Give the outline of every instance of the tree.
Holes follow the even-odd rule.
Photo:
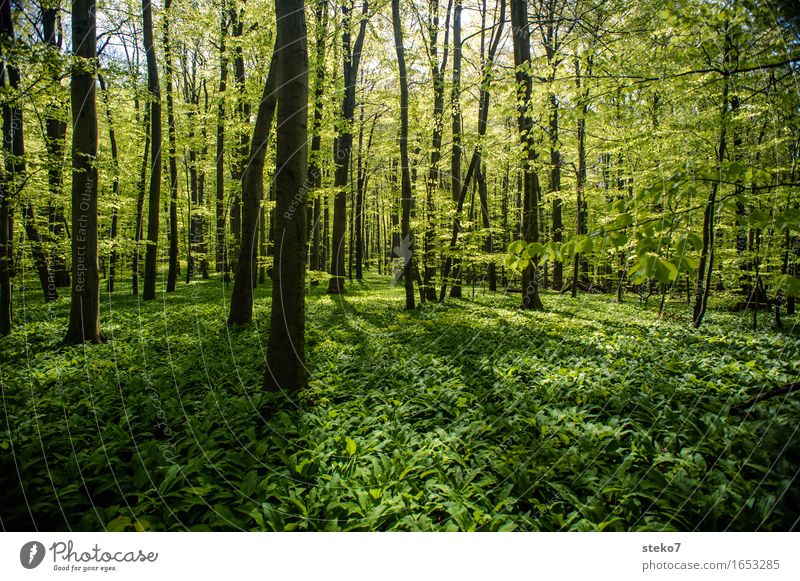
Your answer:
[[[351,31],[355,1],[350,0],[350,4],[343,3],[341,8],[343,19],[342,47],[344,94],[342,101],[342,127],[335,142],[335,167],[334,186],[335,190],[332,244],[332,256],[328,292],[332,294],[341,294],[345,292],[345,237],[347,218],[347,193],[353,137],[352,128],[356,103],[356,84],[366,30],[369,0],[363,0],[357,36],[351,47]]]
[[[308,61],[304,0],[276,0],[277,37],[275,54],[278,60],[278,92],[277,119],[275,244],[270,329],[267,351],[267,362],[263,385],[265,389],[272,391],[293,391],[305,388],[308,380],[305,362],[305,274],[307,246],[306,241],[308,82]]]
[[[162,160],[160,88],[156,55],[153,40],[153,26],[151,0],[143,0],[143,27],[144,45],[146,53],[150,116],[151,144],[152,153],[151,157],[149,186],[148,211],[147,244],[145,256],[144,291],[143,300],[155,300],[156,286],[159,226]]]
[[[250,151],[242,175],[242,220],[240,254],[236,264],[236,271],[228,324],[243,324],[252,321],[253,293],[257,271],[256,267],[258,243],[258,225],[260,218],[263,195],[263,175],[264,163],[276,106],[277,88],[276,52],[273,51],[270,67],[265,83],[250,143]]]
[[[313,200],[313,211],[311,217],[312,243],[311,248],[310,269],[320,271],[325,270],[325,255],[323,251],[321,240],[321,210],[322,202],[320,190],[322,183],[321,153],[322,145],[321,131],[324,110],[326,35],[326,28],[328,17],[328,0],[317,0],[315,11],[315,57],[314,80],[314,114],[311,132],[311,142],[309,166],[309,182],[310,190],[314,193]]]
[[[532,77],[531,70],[530,35],[526,0],[511,0],[511,15],[514,51],[515,77],[517,85],[517,115],[518,129],[524,157],[523,182],[523,224],[524,240],[529,243],[539,243],[538,218],[539,196],[539,179],[534,166],[537,157],[535,147],[531,113]],[[525,267],[522,276],[522,296],[521,309],[541,310],[543,306],[538,292],[539,282],[537,278],[538,274],[532,262]]]
[[[403,268],[403,274],[405,289],[406,309],[412,311],[415,307],[415,302],[413,286],[413,264],[415,260],[414,253],[413,235],[410,228],[410,217],[413,204],[413,196],[409,166],[408,143],[408,107],[408,86],[405,54],[399,5],[399,0],[392,0],[392,20],[398,66],[398,73],[400,88],[400,106],[401,128],[399,143],[401,163],[401,230],[400,253],[404,261]]]
[[[225,138],[226,112],[225,97],[227,88],[228,66],[228,59],[226,53],[226,41],[228,30],[226,2],[223,0],[220,12],[219,70],[219,78],[218,91],[219,95],[217,115],[216,140],[216,196],[215,211],[216,223],[215,227],[216,235],[216,252],[215,271],[221,273],[224,282],[229,281],[229,265],[227,249],[226,228],[226,219],[224,202],[225,192]]]
[[[172,19],[171,0],[165,0],[164,7],[163,37],[168,134],[168,158],[170,191],[169,208],[169,241],[168,272],[166,292],[175,292],[178,272],[178,220],[177,216],[178,186],[177,152],[175,118],[172,77],[173,71],[170,25]]]
[[[65,340],[75,344],[88,341],[98,343],[103,341],[100,331],[99,307],[98,226],[98,191],[96,162],[98,146],[98,131],[95,90],[97,58],[95,0],[74,0],[72,16],[73,62],[71,80],[72,140],[72,294],[69,324]]]

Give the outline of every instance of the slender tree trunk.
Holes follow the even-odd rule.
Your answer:
[[[233,58],[234,84],[236,88],[236,106],[237,120],[241,123],[243,128],[234,131],[238,138],[231,166],[232,177],[234,184],[230,204],[230,229],[233,236],[235,248],[229,252],[234,261],[239,255],[242,238],[242,199],[243,193],[241,188],[249,146],[247,127],[250,117],[250,105],[246,95],[245,63],[241,40],[244,30],[244,8],[238,8],[233,5],[230,9],[230,16],[232,35],[234,42]],[[231,267],[236,270],[237,264]]]
[[[409,124],[408,111],[409,106],[408,97],[408,86],[402,28],[399,5],[399,0],[392,0],[392,19],[399,73],[401,130],[400,139],[401,175],[401,236],[399,252],[404,261],[403,268],[403,275],[405,287],[406,309],[411,310],[415,309],[415,301],[412,276],[414,259],[413,248],[413,236],[410,229],[410,217],[413,200],[413,195],[411,185],[408,149],[408,128]]]
[[[530,38],[526,0],[511,0],[512,35],[514,48],[515,76],[517,87],[517,118],[521,144],[525,154],[525,163],[523,175],[524,190],[523,209],[523,237],[526,242],[539,242],[538,224],[539,184],[538,175],[535,170],[536,153],[533,132],[533,124],[530,111],[531,105],[532,88]],[[522,277],[522,297],[521,308],[525,309],[542,310],[543,306],[538,291],[539,286],[538,275],[532,264],[524,270]]]
[[[144,291],[143,300],[154,300],[156,291],[158,244],[160,225],[160,206],[162,159],[161,134],[161,113],[160,90],[156,55],[153,43],[153,29],[151,0],[143,0],[143,25],[144,45],[146,53],[148,85],[151,117],[151,138],[152,154],[151,158],[148,209],[147,246],[145,255]]]
[[[442,141],[444,122],[444,74],[448,58],[448,43],[449,23],[452,0],[448,2],[442,60],[438,62],[438,44],[439,22],[438,10],[439,0],[429,0],[429,38],[428,45],[431,77],[433,81],[433,126],[429,168],[426,183],[425,212],[426,216],[422,258],[423,270],[423,292],[425,300],[436,301],[436,293],[433,280],[436,273],[435,260],[435,239],[436,235],[434,195],[438,188],[440,179],[439,161],[441,157]]]
[[[95,0],[74,0],[72,16],[72,39],[83,39],[78,43],[73,43],[73,54],[79,62],[73,65],[71,77],[71,97],[73,130],[72,141],[72,290],[69,325],[65,338],[66,342],[75,344],[87,341],[98,343],[104,341],[100,334],[99,307],[98,228],[97,212],[98,194],[96,165],[98,142],[98,132],[95,91],[96,67],[97,62]]]
[[[460,107],[462,49],[461,28],[462,0],[455,0],[453,11],[453,69],[451,98],[452,106],[452,144],[451,167],[451,194],[453,202],[458,205],[462,186],[461,179],[461,158],[462,154],[461,139],[461,105]],[[453,256],[453,275],[450,296],[454,298],[462,297],[461,278],[461,259]],[[460,231],[459,215],[457,213],[454,219],[454,229]],[[443,285],[448,282],[444,279]],[[445,299],[441,295],[440,300]],[[443,278],[447,275],[443,273]]]
[[[13,96],[4,100],[3,108],[4,141],[3,146],[6,174],[3,197],[8,205],[7,215],[8,241],[12,240],[11,220],[13,201],[20,193],[26,178],[26,168],[24,143],[23,111],[19,98],[15,93],[19,90],[20,74],[16,65],[4,54],[2,75],[8,75],[8,84]],[[23,226],[31,246],[32,254],[43,292],[45,302],[57,299],[57,290],[51,276],[43,239],[36,225],[36,214],[28,191],[23,212]],[[4,38],[4,46],[14,46],[16,42],[9,4],[3,3],[1,13],[0,33]],[[9,291],[8,298],[10,303],[11,295]],[[11,274],[9,270],[9,288]],[[13,260],[9,265],[9,269],[13,264]]]
[[[219,96],[217,118],[216,143],[216,264],[215,270],[221,274],[223,282],[227,282],[229,278],[229,266],[227,252],[227,245],[225,199],[225,150],[226,98],[228,67],[228,61],[226,53],[226,40],[228,28],[226,16],[225,0],[223,0],[220,16],[220,70],[218,92]]]
[[[172,17],[171,0],[164,0],[164,28],[163,33],[166,98],[168,130],[168,160],[170,187],[169,216],[169,238],[168,271],[166,292],[175,292],[178,273],[178,223],[177,212],[178,190],[177,151],[172,75],[173,71],[170,25]]]
[[[577,122],[578,154],[578,165],[576,175],[576,188],[577,192],[576,209],[576,235],[585,235],[587,231],[587,206],[584,194],[587,175],[585,138],[586,134],[586,115],[588,111],[588,88],[582,90],[582,82],[580,60],[576,57],[575,65],[576,71],[576,85],[580,100],[579,107],[580,115]],[[576,299],[579,285],[581,281],[580,273],[582,269],[584,276],[584,281],[588,276],[588,265],[579,253],[575,253],[573,264],[573,278],[571,296]],[[590,56],[587,74],[591,74],[592,61]]]
[[[313,242],[311,252],[310,269],[318,271],[325,271],[325,262],[321,244],[321,207],[322,203],[320,190],[322,183],[321,152],[321,132],[324,109],[325,77],[326,31],[328,16],[328,0],[317,0],[315,11],[316,22],[315,33],[314,105],[314,113],[311,131],[311,145],[309,169],[309,183],[310,189],[313,193],[313,209],[311,229]]]
[[[49,259],[52,282],[57,288],[66,288],[70,286],[70,279],[65,256],[57,247],[65,235],[66,222],[62,198],[67,124],[63,116],[68,109],[66,98],[62,98],[60,68],[56,63],[61,51],[62,35],[57,7],[42,2],[41,9],[44,39],[52,58],[46,61],[52,90],[59,97],[45,111],[45,144],[48,155],[48,177],[49,199],[48,207],[49,237],[55,248],[51,249]]]
[[[305,363],[305,308],[306,225],[308,82],[308,58],[306,42],[306,26],[303,0],[276,0],[278,77],[277,140],[276,166],[275,259],[273,270],[272,307],[264,388],[273,391],[292,391],[306,388],[308,379]]]
[[[110,149],[112,161],[112,197],[113,203],[109,236],[111,245],[111,249],[109,257],[109,271],[106,288],[108,292],[113,292],[116,274],[116,265],[118,260],[117,241],[118,219],[117,205],[119,198],[119,167],[116,137],[109,101],[108,93],[103,76],[98,73],[98,80],[100,85],[101,93],[106,114],[106,119],[108,126]]]
[[[143,127],[145,136],[141,168],[137,188],[137,197],[135,231],[135,241],[132,262],[132,294],[137,297],[139,290],[139,281],[140,245],[143,235],[143,225],[144,203],[149,156],[150,142],[150,128],[151,108],[149,102],[144,105],[145,110]]]
[[[706,311],[713,269],[715,245],[715,224],[716,200],[719,184],[719,180],[714,180],[711,185],[711,189],[704,213],[702,247],[698,265],[695,298],[695,303],[693,309],[693,325],[696,329],[701,325]],[[720,118],[720,129],[716,160],[718,173],[725,158],[726,150],[726,137],[729,109],[729,91],[730,75],[728,67],[731,50],[731,41],[728,21],[724,25],[725,36],[723,54],[723,65],[725,69],[723,73],[722,102]]]
[[[355,90],[364,39],[366,32],[368,1],[364,0],[356,39],[351,48],[351,28],[354,3],[342,4],[343,24],[342,38],[344,95],[342,103],[342,112],[343,128],[338,135],[335,143],[334,210],[332,241],[331,276],[328,289],[329,294],[341,294],[345,292],[345,239],[347,219],[347,189],[352,147],[352,128],[356,102]]]
[[[243,324],[252,321],[253,301],[253,290],[257,276],[258,225],[263,195],[263,173],[266,153],[276,106],[277,91],[277,77],[276,66],[278,62],[277,53],[273,52],[269,70],[265,83],[250,144],[250,151],[243,171],[241,188],[243,193],[241,242],[240,247],[240,255],[237,263],[228,324]]]

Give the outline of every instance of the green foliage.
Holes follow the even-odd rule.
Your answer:
[[[685,325],[686,307],[669,303],[668,310],[677,321],[656,320],[652,313],[602,297],[583,296],[577,301],[545,294],[548,313],[519,312],[516,297],[490,295],[404,312],[402,287],[375,278],[334,300],[312,285],[306,309],[311,386],[293,401],[260,391],[265,325],[227,329],[219,282],[197,282],[155,303],[138,305],[125,288],[111,296],[104,326],[108,344],[67,348],[59,342],[68,308],[68,297],[47,306],[30,300],[16,306],[26,326],[0,342],[6,432],[0,436],[0,495],[4,527],[30,527],[23,491],[39,528],[87,530],[719,530],[785,530],[796,520],[800,494],[795,482],[800,404],[792,395],[759,403],[740,417],[729,414],[732,404],[796,378],[800,369],[800,337],[749,330],[748,319],[714,312],[701,332]],[[255,321],[267,320],[270,300],[258,287]]]

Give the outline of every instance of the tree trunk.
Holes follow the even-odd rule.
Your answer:
[[[342,5],[343,23],[342,41],[343,51],[343,69],[344,95],[342,103],[342,114],[343,128],[338,135],[335,144],[334,208],[330,278],[328,290],[329,294],[341,294],[345,292],[345,239],[347,219],[347,188],[352,146],[352,127],[356,103],[355,93],[356,83],[366,29],[368,6],[368,1],[364,0],[357,37],[351,48],[351,25],[354,2]]]
[[[312,237],[313,241],[312,245],[310,265],[311,270],[320,271],[325,270],[325,262],[321,244],[321,207],[322,203],[320,190],[322,183],[321,154],[321,132],[324,109],[325,89],[325,73],[326,33],[328,14],[328,0],[317,0],[315,11],[316,20],[315,35],[314,105],[314,114],[311,132],[311,147],[309,169],[309,186],[313,194]]]
[[[147,173],[147,166],[149,158],[150,138],[150,128],[151,108],[149,102],[145,106],[144,121],[143,125],[145,136],[145,142],[143,150],[142,162],[139,179],[137,186],[137,197],[135,231],[135,241],[132,262],[132,294],[137,297],[139,290],[139,274],[140,252],[140,244],[143,234],[143,223],[144,203]]]
[[[160,90],[156,55],[153,43],[153,29],[151,0],[143,0],[143,25],[144,45],[146,53],[148,85],[151,117],[150,121],[152,154],[151,158],[148,209],[147,245],[145,256],[144,290],[143,295],[143,300],[155,300],[156,287],[159,227],[162,160],[161,149],[161,113]]]
[[[72,39],[83,39],[73,49],[73,54],[81,62],[73,64],[71,76],[71,98],[73,133],[72,138],[72,290],[69,324],[65,339],[67,343],[101,342],[99,315],[98,223],[97,216],[98,195],[96,162],[98,143],[98,132],[95,91],[96,67],[97,62],[95,0],[74,0],[72,16]]]
[[[109,137],[112,162],[112,197],[113,203],[111,221],[109,232],[109,236],[111,244],[111,249],[109,259],[109,271],[106,288],[108,292],[113,292],[116,274],[116,265],[118,260],[117,243],[118,218],[117,207],[119,196],[119,168],[116,135],[112,118],[107,88],[103,76],[98,73],[98,79],[100,86],[102,98],[106,113],[106,119],[108,126]]]
[[[258,242],[258,225],[263,195],[263,173],[266,153],[276,106],[277,73],[278,55],[273,52],[254,127],[248,158],[243,171],[241,188],[243,193],[241,242],[239,258],[237,262],[228,324],[243,324],[252,321],[253,301],[253,289],[256,283]]]
[[[41,5],[42,23],[44,39],[52,57],[46,61],[52,88],[58,96],[55,103],[45,109],[45,144],[48,156],[48,186],[49,192],[48,215],[50,239],[56,247],[49,253],[50,271],[55,288],[65,288],[70,286],[70,279],[66,261],[66,255],[57,248],[58,244],[64,236],[66,222],[62,200],[63,184],[63,174],[65,158],[65,144],[67,124],[63,116],[67,110],[66,95],[62,99],[61,84],[61,69],[56,63],[61,51],[62,35],[57,7]]]
[[[401,19],[399,7],[399,0],[392,0],[392,19],[399,73],[401,130],[400,139],[401,177],[401,239],[399,243],[399,255],[404,261],[403,268],[406,302],[406,309],[411,310],[415,308],[415,301],[412,276],[414,259],[413,250],[413,238],[410,228],[410,217],[413,200],[410,175],[408,148],[408,128],[409,124],[408,111],[408,87]]]
[[[713,268],[715,245],[715,226],[716,198],[720,181],[714,180],[711,185],[711,189],[704,213],[702,245],[698,266],[695,299],[693,310],[693,325],[696,329],[701,325],[705,314],[711,283]],[[723,75],[722,102],[720,118],[720,129],[716,160],[718,174],[725,158],[726,150],[726,142],[727,122],[729,107],[729,87],[730,75],[728,67],[731,50],[731,41],[728,21],[724,22],[725,35],[723,53]]]
[[[164,29],[163,33],[166,97],[168,129],[168,161],[170,186],[169,217],[169,253],[168,272],[166,292],[175,292],[178,272],[178,226],[177,212],[178,190],[177,151],[172,78],[173,74],[172,52],[170,38],[170,23],[172,18],[171,9],[171,0],[164,0]]]
[[[462,0],[455,0],[453,11],[453,68],[451,98],[452,116],[452,143],[451,166],[451,194],[453,203],[458,204],[462,186],[461,179],[461,157],[462,153],[461,140],[461,116],[460,97],[461,89],[460,85],[461,75],[462,51],[461,26]],[[454,298],[462,297],[461,278],[461,259],[453,256],[453,275],[450,296]],[[460,231],[460,224],[456,224],[456,229]],[[457,213],[454,221],[460,219]],[[443,285],[448,282],[444,279]],[[441,295],[440,300],[445,299]]]
[[[526,0],[511,0],[512,35],[514,48],[515,76],[517,87],[517,118],[521,144],[525,154],[525,164],[523,174],[524,193],[523,202],[523,237],[526,242],[539,242],[538,224],[539,184],[538,175],[534,168],[536,157],[532,119],[530,115],[532,88],[530,38]],[[542,310],[543,306],[538,291],[539,283],[537,279],[538,273],[532,264],[527,266],[522,275],[522,295],[521,308],[525,309]]]
[[[276,0],[278,77],[277,140],[276,165],[275,259],[273,270],[272,306],[264,388],[273,391],[292,391],[306,388],[308,379],[305,363],[305,308],[306,225],[308,82],[308,58],[306,42],[306,27],[303,0]]]
[[[225,202],[225,134],[226,113],[225,96],[227,87],[228,65],[225,45],[228,27],[226,20],[226,14],[225,1],[223,0],[220,16],[220,59],[219,63],[220,71],[218,91],[219,97],[217,117],[216,144],[216,204],[215,208],[216,222],[215,228],[216,234],[215,270],[222,275],[223,282],[227,282],[229,278],[229,268],[227,252],[227,244]]]
[[[20,76],[18,68],[4,54],[2,75],[7,73],[9,87],[14,98],[6,98],[3,103],[4,142],[3,147],[7,177],[4,185],[5,191],[3,195],[9,207],[7,211],[7,224],[9,229],[8,240],[14,238],[11,234],[13,200],[20,193],[26,178],[26,167],[24,145],[23,110],[19,98],[14,94],[19,90]],[[36,225],[36,216],[29,193],[23,209],[23,225],[28,239],[31,243],[32,254],[43,292],[45,303],[57,299],[57,290],[50,273],[43,240]],[[4,3],[2,9],[2,22],[0,26],[0,33],[12,47],[16,42],[9,4]],[[10,282],[12,261],[9,265],[9,286]],[[9,304],[12,296],[9,291]]]

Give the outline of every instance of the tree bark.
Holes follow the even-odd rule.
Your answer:
[[[50,241],[55,244],[49,256],[50,272],[54,285],[58,288],[70,287],[70,279],[66,261],[66,255],[57,248],[58,244],[65,235],[66,222],[62,200],[63,186],[63,174],[65,159],[65,143],[67,128],[66,117],[67,111],[66,94],[62,98],[61,76],[60,67],[55,64],[60,56],[62,40],[61,23],[57,7],[42,2],[41,9],[44,40],[51,55],[46,64],[49,74],[51,85],[58,96],[57,101],[46,108],[45,115],[45,144],[48,155],[48,187],[49,191],[48,216]]]
[[[170,25],[172,17],[171,0],[164,0],[164,21],[163,26],[164,62],[168,133],[168,160],[170,188],[169,213],[169,239],[167,292],[174,292],[176,287],[178,271],[178,225],[177,212],[178,190],[177,151],[172,77],[173,75],[173,68],[170,29]]]
[[[344,93],[342,104],[342,116],[343,128],[339,133],[335,143],[334,210],[332,240],[331,276],[328,288],[329,294],[343,294],[345,290],[345,239],[347,219],[347,189],[353,138],[352,128],[356,102],[356,82],[366,30],[368,6],[368,0],[364,0],[360,19],[359,30],[351,49],[351,28],[354,2],[342,5],[343,23],[342,41],[343,53],[343,71]]]
[[[72,144],[72,291],[69,324],[65,339],[69,343],[77,344],[87,341],[98,343],[103,341],[100,331],[99,309],[98,227],[97,212],[98,196],[96,163],[98,143],[98,132],[95,87],[97,55],[96,50],[95,0],[74,0],[72,16],[72,39],[83,39],[78,43],[73,43],[73,53],[77,61],[72,65],[71,84],[71,100],[73,129]]]
[[[392,0],[392,21],[399,73],[401,130],[400,139],[401,177],[401,205],[402,209],[401,224],[400,256],[404,259],[403,273],[406,301],[406,310],[413,310],[415,306],[415,301],[413,285],[413,264],[414,260],[413,247],[413,236],[410,229],[410,217],[413,199],[410,174],[408,148],[408,130],[409,126],[408,111],[409,106],[408,97],[408,87],[401,19],[399,7],[399,0]]]
[[[229,265],[227,253],[226,217],[225,206],[225,139],[226,107],[225,100],[227,87],[228,61],[226,54],[226,40],[228,28],[226,16],[225,0],[223,0],[220,16],[220,43],[218,99],[216,138],[216,203],[215,207],[216,223],[215,227],[216,233],[215,271],[221,274],[223,282],[227,282],[229,278]]]
[[[693,326],[698,329],[702,323],[706,310],[710,290],[714,259],[715,243],[715,226],[716,198],[719,186],[719,180],[714,180],[711,185],[711,189],[704,212],[702,246],[698,265],[695,298],[695,303],[693,309]],[[716,161],[717,172],[719,173],[726,154],[726,137],[729,106],[729,93],[730,75],[728,67],[731,51],[731,38],[729,30],[729,24],[726,20],[724,24],[723,73],[722,102],[720,117],[720,127]]]
[[[273,272],[272,305],[264,388],[273,391],[292,391],[306,388],[308,380],[305,359],[305,296],[306,234],[308,75],[308,56],[306,42],[306,26],[303,0],[276,0],[278,77],[276,176],[275,247]]]
[[[512,35],[514,48],[515,76],[517,87],[517,118],[520,140],[525,156],[525,164],[523,172],[523,239],[527,242],[539,242],[538,219],[539,193],[539,179],[534,167],[536,155],[531,114],[531,104],[532,88],[530,38],[526,0],[511,0]],[[522,294],[521,309],[543,310],[543,305],[538,293],[539,283],[534,265],[528,265],[522,275]]]
[[[462,46],[461,28],[462,0],[455,0],[453,11],[453,70],[451,96],[452,118],[451,190],[452,201],[458,205],[461,189],[461,162],[462,150],[461,141],[462,125],[460,100],[461,88]],[[461,278],[461,262],[459,257],[453,257],[453,275],[450,296],[454,298],[462,297]],[[457,214],[454,219],[456,230],[460,230],[459,215]],[[448,281],[443,280],[443,286]],[[447,275],[443,272],[443,278]],[[440,300],[445,299],[441,295]]]
[[[266,153],[276,106],[277,91],[277,77],[276,66],[278,62],[277,54],[274,50],[265,83],[250,143],[250,150],[242,177],[242,223],[240,253],[237,263],[228,324],[243,324],[252,321],[253,301],[253,290],[257,277],[258,226],[263,195],[263,173]]]
[[[328,0],[317,0],[315,11],[316,22],[315,33],[314,105],[314,113],[311,131],[311,147],[309,165],[309,188],[313,192],[312,239],[310,266],[311,270],[320,271],[325,270],[325,262],[321,244],[321,207],[322,203],[320,190],[322,183],[321,153],[321,132],[324,109],[325,75],[326,32],[328,16]]]
[[[108,126],[110,149],[112,161],[112,198],[113,202],[109,236],[111,244],[111,249],[109,257],[109,271],[106,288],[108,292],[113,292],[116,275],[116,265],[118,260],[117,243],[118,218],[117,205],[119,197],[119,172],[118,153],[115,130],[110,107],[108,93],[103,76],[98,73],[98,80],[100,85],[101,93],[106,114],[106,119]]]
[[[143,300],[155,300],[156,288],[160,208],[162,152],[161,139],[161,113],[160,90],[156,55],[153,43],[153,29],[151,0],[143,0],[143,27],[144,45],[146,53],[148,86],[150,104],[151,154],[148,207],[147,247],[145,253],[144,289]]]

